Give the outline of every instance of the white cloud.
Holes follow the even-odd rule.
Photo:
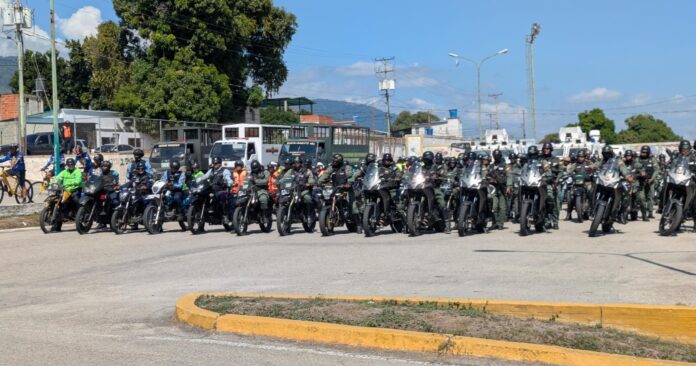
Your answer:
[[[348,66],[338,67],[336,70],[339,74],[347,76],[370,76],[375,74],[375,68],[374,63],[365,61],[358,61]]]
[[[30,50],[44,53],[50,49],[50,38],[48,33],[44,30],[37,26],[36,27],[24,31],[24,46],[25,50]],[[8,36],[12,39],[0,38],[0,56],[17,56],[17,47],[14,38],[14,33]],[[64,56],[67,55],[67,51],[62,41],[57,39],[56,47],[59,54]]]
[[[66,38],[81,40],[88,36],[92,36],[97,34],[97,28],[102,22],[101,12],[98,8],[91,6],[86,6],[79,9],[68,18],[65,19],[58,17],[57,22],[58,27]]]
[[[417,76],[409,78],[403,78],[397,79],[397,87],[409,88],[430,87],[438,85],[438,81],[432,78],[425,76]]]
[[[622,93],[602,87],[598,87],[600,88],[595,88],[590,91],[584,91],[570,97],[569,101],[573,103],[598,102],[612,100],[616,99],[622,96]]]

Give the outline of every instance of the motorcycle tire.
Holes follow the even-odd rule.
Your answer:
[[[310,222],[309,218],[306,218],[302,220],[302,226],[305,232],[308,233],[312,233],[314,232],[316,227],[317,221],[314,217],[312,217]]]
[[[332,212],[331,207],[325,206],[320,210],[319,217],[319,226],[322,236],[329,236],[334,234],[335,224],[335,212]]]
[[[531,206],[529,203],[523,202],[525,203],[522,203],[521,211],[519,220],[520,226],[520,236],[525,236],[529,235],[529,221],[528,216],[529,212],[528,212]]]
[[[589,237],[594,237],[597,235],[597,231],[604,218],[604,214],[606,209],[607,201],[602,201],[597,203],[597,207],[594,213],[592,222],[589,231]]]
[[[289,216],[288,207],[279,206],[276,216],[276,227],[278,232],[280,236],[285,236],[291,234],[291,228],[292,224]]]
[[[273,217],[273,216],[270,210],[268,210],[266,216],[266,222],[264,223],[260,221],[259,224],[260,228],[263,233],[268,233],[272,231]],[[265,214],[261,213],[260,216]]]
[[[664,212],[660,220],[659,228],[659,232],[661,236],[670,236],[677,232],[681,224],[683,217],[683,208],[681,204],[673,202],[668,206],[670,208]]]
[[[362,224],[365,237],[371,237],[375,235],[378,227],[377,226],[379,211],[378,207],[376,203],[370,203],[365,205],[364,210],[362,217]]]
[[[81,235],[87,234],[90,230],[93,224],[93,220],[89,220],[89,215],[92,207],[86,206],[80,206],[76,214],[75,218],[76,228],[77,232]]]
[[[629,216],[629,220],[632,221],[636,221],[638,218],[638,212],[636,211],[631,211]]]
[[[470,228],[470,220],[469,215],[471,206],[470,202],[466,202],[460,207],[459,212],[457,223],[458,235],[461,237],[465,236],[469,232]]]
[[[190,232],[195,235],[205,232],[205,223],[204,212],[198,207],[194,206],[190,206],[187,213],[187,225]]]
[[[583,223],[584,215],[585,217],[584,210],[584,204],[583,200],[581,196],[577,196],[575,199],[575,207],[574,207],[578,217],[578,223]]]
[[[122,234],[126,231],[128,224],[128,217],[124,221],[123,216],[124,216],[123,209],[116,209],[112,214],[110,222],[111,227],[113,232],[118,235]]]
[[[409,228],[409,232],[410,236],[420,236],[422,233],[420,226],[420,221],[422,209],[422,205],[419,201],[418,203],[411,203],[409,206],[407,216],[407,220]]]
[[[161,222],[156,222],[155,218],[157,209],[157,206],[149,205],[145,210],[143,214],[143,223],[145,227],[147,232],[152,235],[161,233],[163,231]]]
[[[248,223],[247,219],[244,214],[245,207],[236,207],[233,213],[232,220],[232,224],[234,231],[238,236],[242,236],[246,234],[248,227]]]
[[[39,224],[42,231],[46,234],[50,233],[52,228],[52,224],[51,220],[53,208],[44,207],[40,212],[39,217]]]

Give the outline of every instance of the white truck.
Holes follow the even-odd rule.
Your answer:
[[[209,161],[212,162],[213,157],[220,157],[224,168],[233,168],[236,161],[242,161],[247,168],[250,166],[251,161],[256,160],[265,165],[272,161],[277,161],[283,143],[288,139],[290,131],[290,126],[253,124],[240,123],[238,124],[226,125],[222,127],[222,140],[216,141],[211,149]]]

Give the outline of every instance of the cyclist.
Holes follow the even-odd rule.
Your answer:
[[[8,175],[16,177],[18,182],[18,187],[22,187],[21,193],[15,192],[19,197],[25,197],[27,194],[27,190],[25,186],[26,176],[26,167],[23,154],[19,149],[17,144],[12,144],[9,148],[9,152],[5,156],[0,158],[0,163],[10,161],[10,169],[7,173]],[[6,177],[2,177],[8,187],[9,187]]]

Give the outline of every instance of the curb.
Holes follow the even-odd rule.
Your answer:
[[[682,362],[637,358],[633,357],[570,349],[561,347],[483,339],[421,332],[344,325],[263,317],[226,314],[222,315],[196,307],[195,302],[201,295],[279,298],[314,298],[318,296],[294,295],[250,295],[231,293],[193,293],[182,297],[176,301],[176,316],[179,321],[205,329],[249,335],[274,337],[293,340],[318,342],[399,351],[412,351],[475,357],[488,357],[514,361],[538,362],[570,366],[600,365],[609,366],[625,366],[690,365]],[[380,301],[381,297],[320,297],[325,299],[358,300],[370,300]],[[408,301],[425,301],[425,299],[409,299]],[[438,302],[443,300],[426,299],[430,302]],[[399,302],[405,299],[390,299]],[[451,305],[454,300],[447,300]]]

